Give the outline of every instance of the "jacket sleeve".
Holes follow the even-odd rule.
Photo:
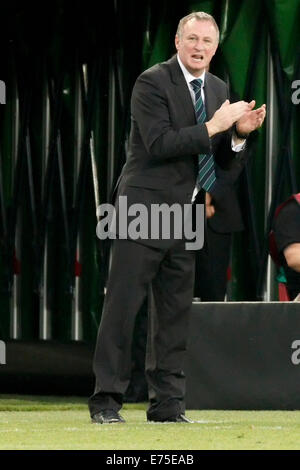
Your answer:
[[[172,122],[172,109],[174,109],[174,104],[167,89],[162,89],[162,85],[158,82],[158,75],[144,73],[138,78],[134,87],[131,102],[131,109],[133,124],[137,126],[143,143],[149,155],[154,158],[167,158],[211,152],[211,144],[205,124],[197,124],[177,129],[176,122]]]

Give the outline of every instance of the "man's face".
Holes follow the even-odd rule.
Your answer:
[[[181,61],[189,72],[196,77],[199,77],[205,69],[208,69],[210,62],[215,53],[218,46],[216,29],[210,21],[206,20],[198,20],[194,18],[184,24],[180,37],[176,34],[175,41],[175,45]]]

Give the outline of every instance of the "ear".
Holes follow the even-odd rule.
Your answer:
[[[178,52],[179,49],[179,46],[180,40],[177,34],[176,33],[175,40],[175,46]]]

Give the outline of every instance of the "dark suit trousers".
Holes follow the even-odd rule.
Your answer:
[[[226,293],[227,277],[227,270],[230,259],[230,253],[232,236],[231,233],[218,233],[213,230],[207,224],[205,236],[205,243],[203,249],[196,252],[195,284],[194,291],[194,297],[200,297],[202,301],[223,301]]]
[[[184,378],[183,367],[187,340],[188,320],[193,294],[194,272],[194,251],[185,251],[183,242],[178,243],[168,250],[161,250],[127,240],[115,240],[113,246],[110,272],[94,358],[94,371],[96,378],[95,393],[89,398],[89,406],[91,415],[108,408],[117,410],[121,408],[124,394],[128,386],[131,373],[131,347],[136,316],[142,304],[151,283],[155,308],[151,310],[146,363],[146,374],[150,391],[150,406],[147,412],[148,418],[164,418],[184,411]]]

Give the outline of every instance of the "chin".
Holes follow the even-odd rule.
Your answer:
[[[206,65],[203,60],[202,62],[198,63],[193,62],[190,64],[190,68],[196,70],[205,70],[203,69],[207,66]]]
[[[202,66],[196,67],[194,66],[190,67],[190,70],[192,74],[195,74],[196,73],[200,75],[202,74],[205,68],[205,67],[201,65]]]

